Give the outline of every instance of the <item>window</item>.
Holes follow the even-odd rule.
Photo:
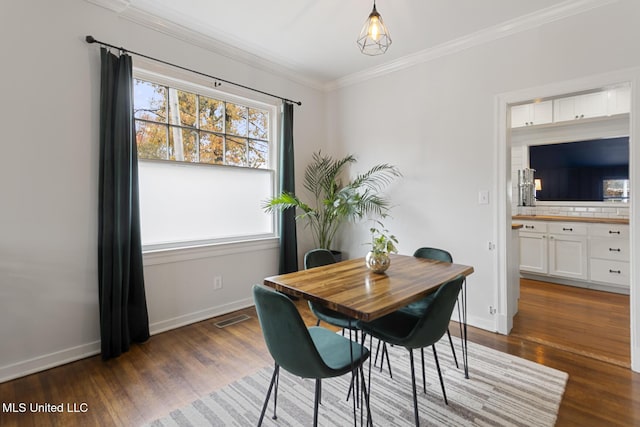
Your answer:
[[[134,85],[134,114],[139,158],[240,166],[258,168],[267,168],[269,156],[269,111],[222,100],[135,78]]]
[[[273,215],[265,214],[261,207],[262,201],[274,195],[275,176],[273,152],[275,106],[221,92],[196,83],[186,82],[136,69],[134,73],[134,117],[138,155],[142,237],[144,250],[184,247],[223,242],[238,241],[275,236],[275,223]]]
[[[624,201],[628,202],[630,193],[629,179],[604,179],[603,182],[603,200],[608,201]]]

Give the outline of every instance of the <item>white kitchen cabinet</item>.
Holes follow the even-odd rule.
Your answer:
[[[511,128],[552,123],[553,121],[553,103],[550,99],[549,101],[545,101],[526,104],[511,107]]]
[[[587,255],[587,235],[586,226],[581,224],[550,224],[549,229],[548,243],[549,247],[549,274],[555,276],[584,280],[588,280]]]
[[[554,114],[553,121],[558,122],[583,119],[587,118],[605,116],[607,115],[608,101],[608,93],[605,91],[555,99],[553,109]]]
[[[520,246],[520,271],[542,274],[546,274],[548,270],[547,265],[548,256],[547,233],[547,224],[542,222],[534,221],[525,221],[519,234]]]
[[[630,111],[631,97],[631,88],[628,86],[624,86],[611,89],[612,90],[607,91],[607,114],[611,115],[629,113]]]
[[[605,284],[622,287],[628,289],[630,285],[629,264],[628,262],[621,262],[608,260],[594,259],[590,259],[590,270],[591,280],[597,282],[601,282]]]
[[[521,221],[524,225],[520,232],[520,271],[524,274],[531,274],[535,277],[547,277],[549,281],[556,277],[562,283],[608,290],[629,289],[629,239],[628,224],[598,224],[575,222],[537,221]]]
[[[606,259],[629,262],[629,245],[627,240],[596,238],[592,238],[590,242],[590,258]]]
[[[591,281],[604,283],[629,289],[630,284],[629,273],[629,227],[626,225],[612,225],[598,224],[590,227],[589,232],[589,273]]]
[[[571,121],[629,113],[631,102],[631,90],[629,86],[620,86],[601,91],[579,95],[569,96],[541,102],[534,102],[510,107],[512,128],[517,128],[550,123],[565,123]]]

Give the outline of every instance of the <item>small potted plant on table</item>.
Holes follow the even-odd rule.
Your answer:
[[[371,249],[366,256],[365,260],[368,268],[375,273],[382,273],[388,269],[391,262],[389,256],[390,253],[397,253],[396,245],[398,242],[397,238],[388,231],[381,222],[377,221],[378,227],[374,227],[370,228],[372,238],[371,245]]]

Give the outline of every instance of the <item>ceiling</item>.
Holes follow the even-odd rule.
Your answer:
[[[521,30],[530,28],[535,17],[544,17],[544,23],[613,1],[611,0],[377,0],[377,8],[389,30],[393,42],[386,54],[372,57],[361,54],[356,46],[356,39],[372,7],[372,0],[183,0],[87,0],[103,6],[111,1],[111,9],[161,30],[185,31],[192,35],[197,34],[200,40],[209,40],[249,54],[253,57],[285,68],[321,85],[326,85],[349,76],[428,52],[443,46],[460,44],[459,40],[487,39],[488,31],[493,31],[495,39],[519,26]]]

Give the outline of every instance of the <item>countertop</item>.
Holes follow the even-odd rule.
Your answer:
[[[523,224],[516,223],[512,223],[512,230],[514,230],[518,229],[523,228]]]
[[[601,223],[606,224],[629,224],[629,219],[615,218],[587,217],[563,216],[541,215],[516,215],[511,218],[515,221],[522,220],[558,221],[567,222]]]

